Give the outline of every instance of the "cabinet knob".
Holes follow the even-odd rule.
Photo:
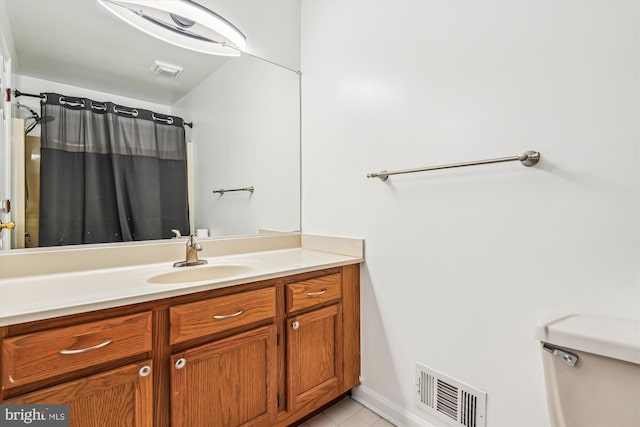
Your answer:
[[[151,367],[150,367],[146,365],[139,370],[139,375],[140,377],[144,377],[148,376],[151,372]]]
[[[295,331],[296,330],[300,327],[300,325],[298,321],[294,321],[293,323],[292,321],[292,327]]]
[[[186,359],[184,358],[179,358],[175,363],[175,368],[177,369],[181,369],[185,367],[186,365]]]

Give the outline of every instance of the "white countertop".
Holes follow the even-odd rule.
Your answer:
[[[4,279],[0,284],[0,326],[20,323],[148,301],[290,275],[363,262],[362,258],[299,248],[292,248],[214,257],[200,257],[208,261],[207,265],[183,268],[193,269],[204,268],[216,265],[240,265],[250,267],[250,271],[220,279],[183,283],[160,284],[147,282],[154,276],[179,270],[170,263],[160,263],[53,274],[38,275]]]

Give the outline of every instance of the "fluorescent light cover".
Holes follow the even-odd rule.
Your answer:
[[[188,49],[203,53],[227,56],[238,56],[246,47],[246,38],[237,28],[220,16],[206,8],[194,2],[186,0],[97,0],[105,7],[125,22],[154,37],[166,42]],[[194,22],[193,26],[186,26],[178,25],[171,14]]]

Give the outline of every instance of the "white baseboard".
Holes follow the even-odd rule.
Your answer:
[[[437,427],[437,425],[432,424],[410,412],[365,386],[361,385],[352,390],[352,398],[361,404],[379,415],[398,427]]]

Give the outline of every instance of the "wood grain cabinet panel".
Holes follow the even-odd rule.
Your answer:
[[[239,334],[176,354],[171,357],[172,366],[171,379],[172,426],[227,427],[270,426],[274,424],[277,408],[276,329],[275,324]]]
[[[148,361],[129,365],[116,369],[24,395],[2,402],[9,404],[69,404],[69,426],[74,427],[91,427],[112,426],[149,427],[153,426],[152,362]]]
[[[276,316],[276,301],[274,288],[265,288],[260,290],[244,292],[197,302],[174,306],[170,308],[170,343],[174,344],[241,326],[272,318]]]
[[[338,301],[341,297],[341,274],[332,274],[286,285],[286,305],[287,313],[291,313],[321,305],[333,301]]]
[[[2,345],[3,354],[2,365],[2,386],[8,389],[58,375],[151,351],[152,343],[151,326],[152,316],[150,311],[138,314],[118,317],[105,320],[17,336],[3,340]]]
[[[343,391],[347,391],[360,384],[360,360],[361,356],[360,351],[360,304],[359,265],[355,265],[345,266],[342,273],[343,283],[342,306],[343,310],[343,364],[344,368],[343,387]]]
[[[329,400],[339,395],[342,390],[343,369],[341,304],[331,306],[289,318],[287,322],[287,366],[288,370],[287,379],[288,410],[291,411],[311,401]]]

